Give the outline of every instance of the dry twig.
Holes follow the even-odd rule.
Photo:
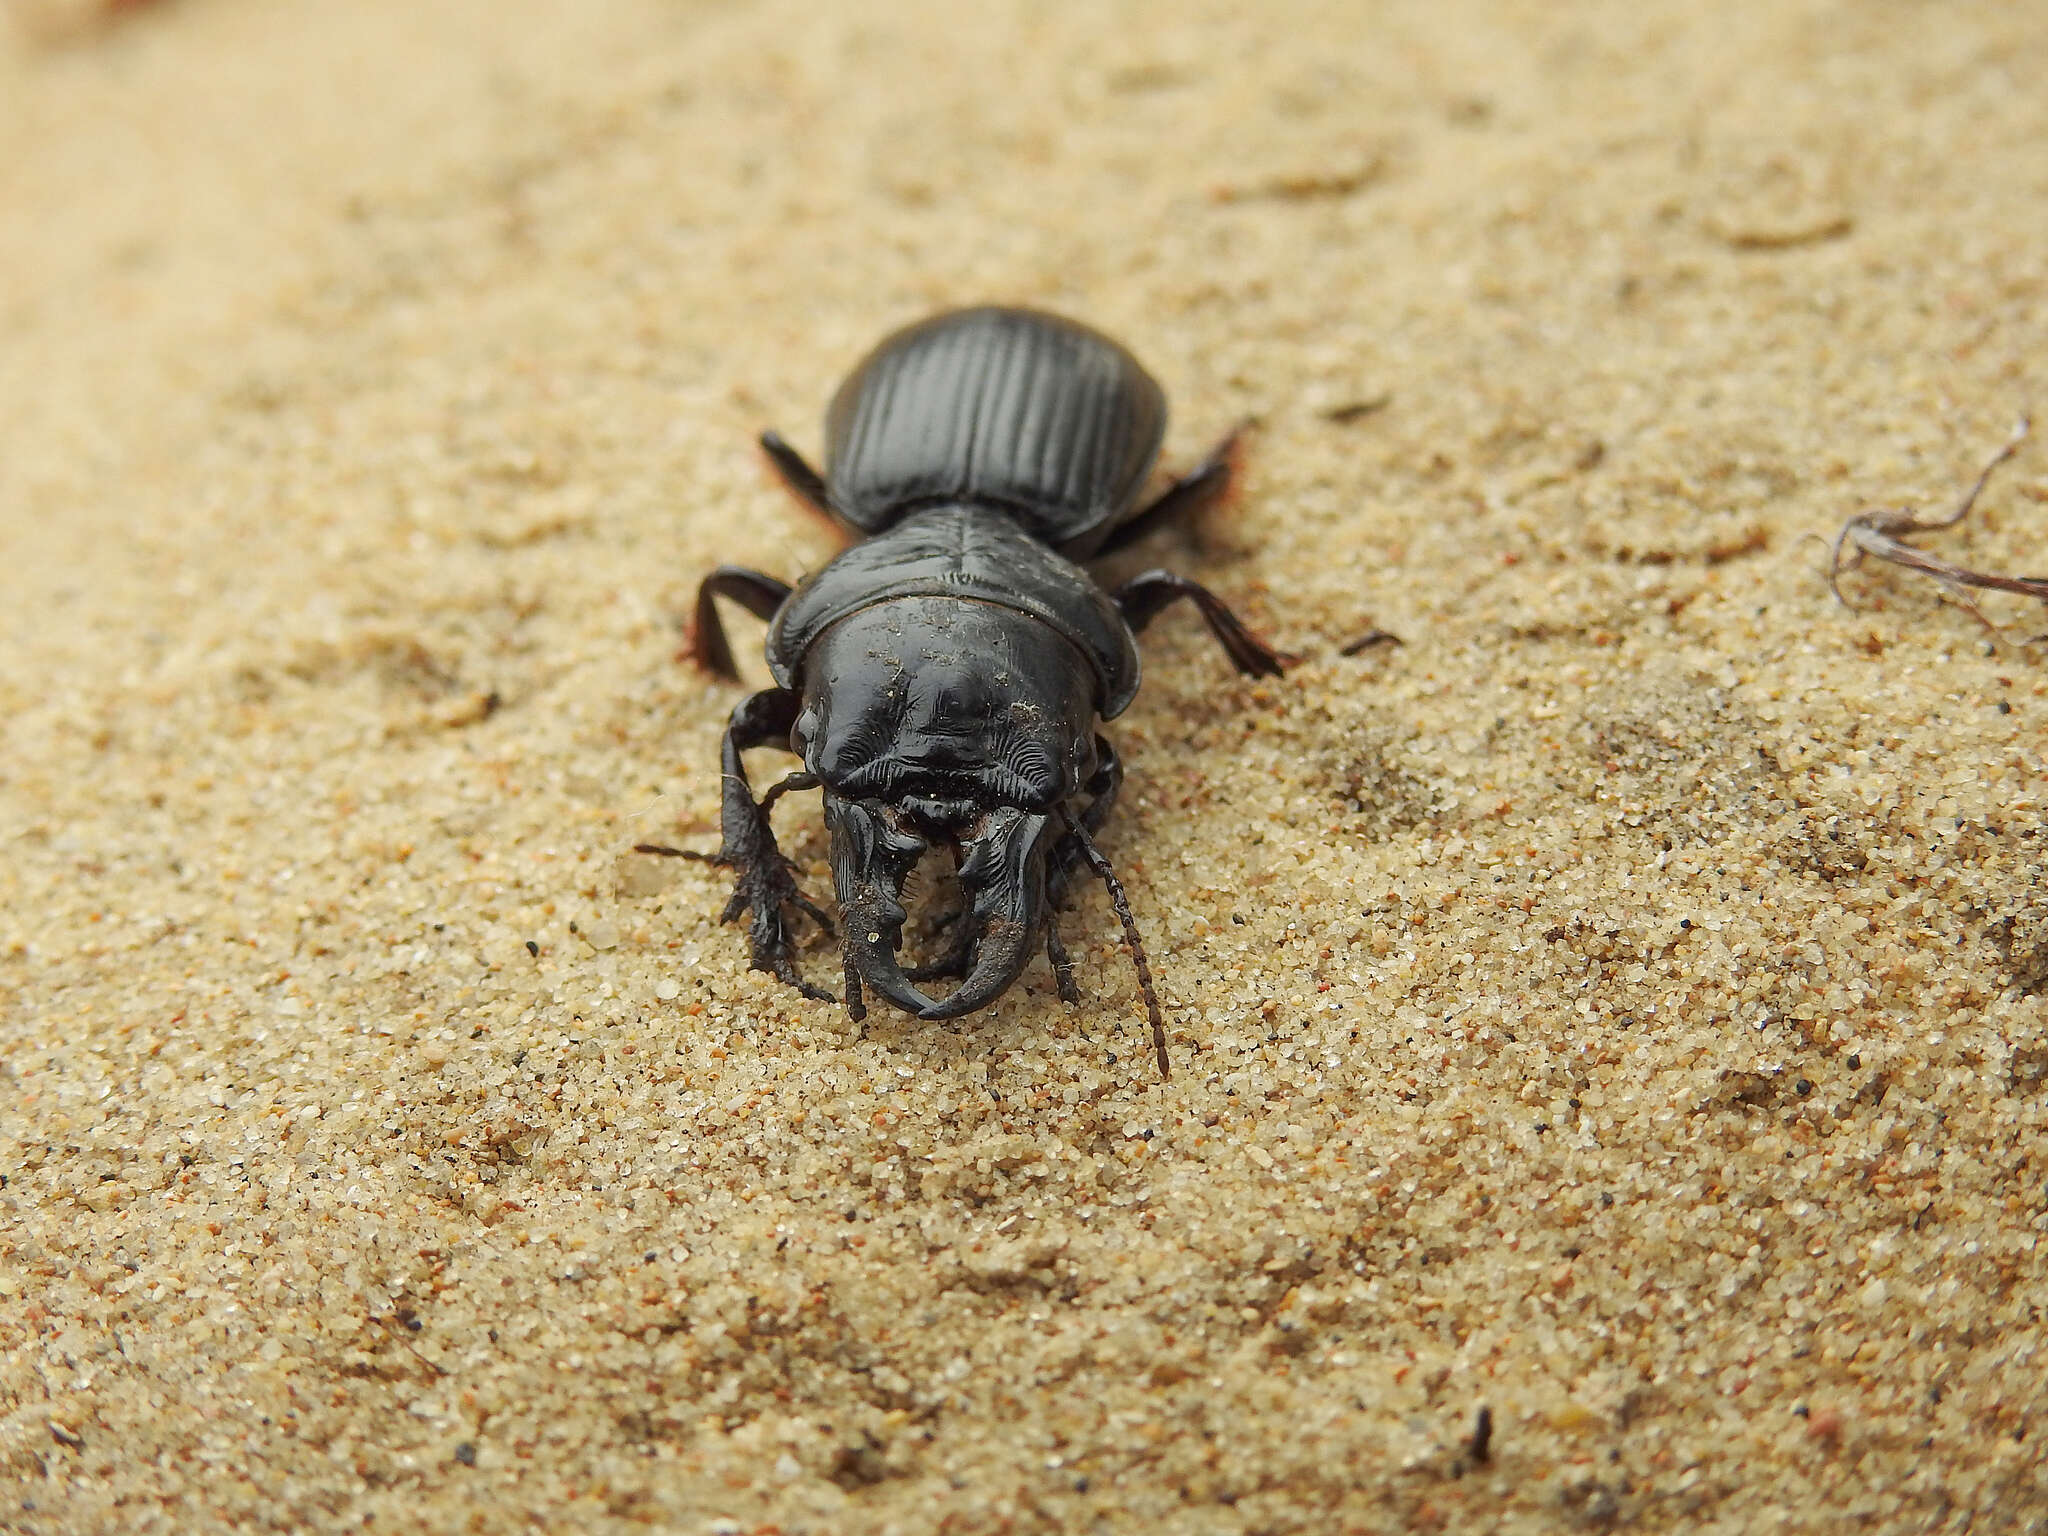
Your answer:
[[[1955,510],[1945,517],[1923,519],[1910,508],[1882,509],[1859,514],[1846,520],[1833,545],[1828,580],[1837,599],[1852,608],[1837,582],[1842,571],[1855,569],[1868,556],[1931,576],[1949,595],[1989,629],[1996,630],[1969,594],[1969,588],[2014,592],[2048,603],[2048,577],[2014,577],[1979,571],[1955,563],[1903,541],[1903,536],[1949,528],[1965,520],[1995,469],[2015,454],[2031,428],[2028,418],[2021,417],[2007,441],[1989,461]]]

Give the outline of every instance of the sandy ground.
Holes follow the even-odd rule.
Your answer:
[[[1880,3],[939,6],[165,2],[102,25],[62,0],[16,0],[0,65],[0,1529],[32,1533],[299,1530],[782,1532],[1995,1531],[2048,1529],[2048,1004],[2041,610],[1996,598],[1997,640],[1917,577],[1872,569],[1827,592],[1821,543],[1860,507],[1950,501],[2028,405],[2048,413],[2048,34],[2034,5]],[[1215,585],[1306,661],[1278,685],[1237,682],[1188,616],[1147,633],[1147,688],[1115,730],[1132,778],[1108,834],[1162,978],[1178,1075],[1156,1081],[1107,900],[1091,891],[1065,920],[1089,1002],[1066,1009],[1040,965],[991,1013],[948,1027],[809,1004],[746,966],[716,872],[631,855],[635,841],[712,842],[718,732],[737,694],[677,663],[678,624],[703,569],[727,559],[795,576],[832,547],[761,471],[750,435],[774,423],[812,450],[830,388],[874,338],[932,307],[993,297],[1067,310],[1124,337],[1170,388],[1178,464],[1242,416],[1260,423],[1237,503],[1144,552]],[[1939,549],[2002,571],[2048,568],[2048,444],[2033,444]],[[830,889],[813,801],[779,813],[810,888]],[[1406,645],[1336,653],[1375,624]]]

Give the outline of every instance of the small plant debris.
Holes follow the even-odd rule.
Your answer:
[[[1476,1465],[1487,1465],[1491,1459],[1491,1444],[1494,1424],[1490,1407],[1482,1406],[1478,1409],[1474,1428],[1469,1444],[1470,1458]]]
[[[1953,600],[1994,633],[1996,629],[1968,593],[1970,588],[2012,592],[2048,602],[2048,577],[2015,577],[1970,569],[1903,541],[1904,536],[1950,528],[1966,519],[1995,469],[2015,454],[2031,428],[2028,418],[2022,416],[2005,444],[1994,454],[1954,511],[1945,517],[1922,518],[1911,508],[1879,509],[1848,518],[1834,542],[1828,576],[1830,588],[1845,606],[1852,606],[1839,588],[1839,575],[1860,565],[1867,556],[1931,576]]]
[[[1380,628],[1375,628],[1339,647],[1339,655],[1347,657],[1359,655],[1372,648],[1384,645],[1400,645],[1405,644],[1399,636]]]
[[[1259,201],[1300,202],[1341,199],[1371,187],[1387,173],[1390,163],[1385,153],[1373,150],[1334,165],[1276,174],[1259,180],[1218,185],[1209,192],[1212,201],[1219,204]]]
[[[1377,414],[1391,405],[1393,397],[1390,391],[1383,391],[1372,396],[1354,399],[1326,408],[1320,414],[1325,421],[1341,425],[1347,425]]]

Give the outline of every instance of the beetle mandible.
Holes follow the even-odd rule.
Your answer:
[[[1140,511],[1137,500],[1162,444],[1167,412],[1162,388],[1120,344],[1074,321],[1025,308],[983,307],[943,313],[890,335],[855,369],[830,402],[823,475],[772,431],[760,443],[795,494],[849,529],[857,540],[799,588],[744,567],[719,566],[699,586],[690,652],[710,674],[738,680],[715,600],[730,599],[770,623],[765,652],[775,684],[735,707],[722,743],[721,849],[714,856],[643,844],[640,851],[706,859],[735,871],[736,885],[722,921],[749,914],[751,964],[818,1000],[836,1000],[799,974],[791,936],[793,911],[833,925],[799,889],[770,827],[769,810],[785,792],[821,788],[841,921],[845,1007],[860,1020],[868,990],[926,1020],[958,1018],[995,1001],[1043,944],[1063,1000],[1080,1001],[1053,915],[1083,866],[1107,885],[1136,965],[1162,1076],[1169,1074],[1163,1020],[1126,896],[1092,838],[1110,811],[1124,774],[1117,752],[1096,728],[1131,704],[1141,678],[1135,636],[1168,604],[1191,600],[1239,673],[1276,677],[1292,659],[1257,640],[1218,597],[1188,578],[1153,569],[1106,590],[1083,564],[1217,499],[1228,486],[1236,433]],[[905,878],[933,846],[953,854],[964,903],[944,956],[906,972],[900,960]],[[768,745],[791,751],[804,765],[755,800],[741,753]],[[917,982],[961,977],[951,994],[934,1000]]]

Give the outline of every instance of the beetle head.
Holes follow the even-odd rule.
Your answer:
[[[962,1016],[994,1001],[1020,974],[1042,937],[1047,916],[1046,859],[1059,835],[1057,809],[1095,769],[1093,675],[1077,650],[1058,633],[1029,616],[988,603],[912,596],[857,611],[826,632],[806,661],[804,703],[792,743],[822,781],[837,892],[843,915],[850,1004],[863,983],[899,1007],[933,1020]],[[971,969],[957,990],[940,1001],[927,996],[904,975],[898,955],[905,916],[901,893],[910,871],[929,847],[946,847],[956,856],[971,940]]]

